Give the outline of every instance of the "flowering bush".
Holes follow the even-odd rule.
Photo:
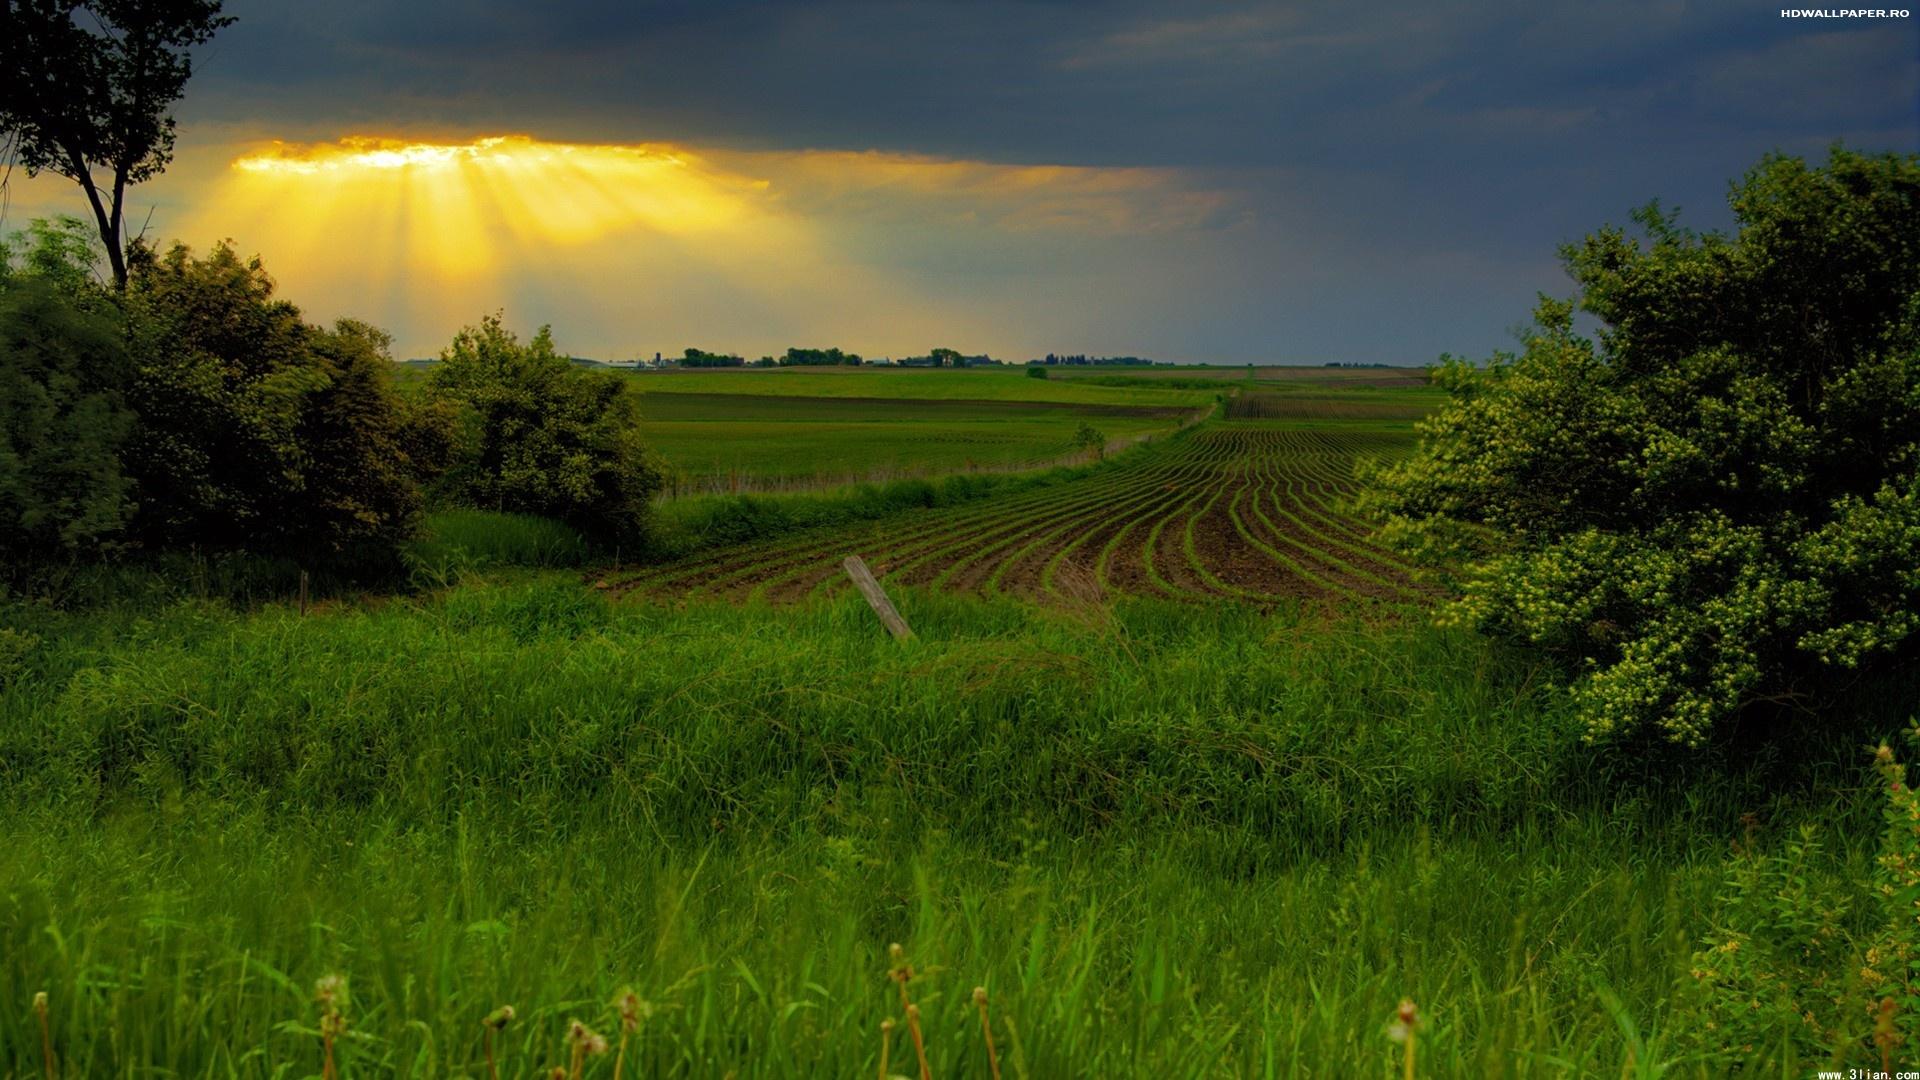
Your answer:
[[[1385,517],[1388,540],[1432,567],[1453,595],[1443,617],[1547,649],[1567,661],[1569,687],[1594,738],[1657,729],[1680,743],[1700,744],[1716,723],[1753,702],[1809,703],[1826,675],[1913,654],[1920,632],[1920,158],[1860,155],[1837,149],[1820,168],[1786,156],[1766,159],[1732,191],[1737,233],[1692,233],[1654,204],[1636,213],[1644,241],[1611,226],[1562,251],[1580,292],[1576,302],[1543,298],[1520,356],[1501,354],[1482,366],[1447,359],[1436,374],[1451,400],[1426,422],[1416,454],[1373,470],[1370,505]],[[1597,342],[1575,332],[1577,310],[1599,318]]]

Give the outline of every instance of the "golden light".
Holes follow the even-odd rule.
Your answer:
[[[946,247],[980,231],[1067,231],[1113,236],[1210,227],[1224,200],[1165,170],[1018,165],[870,152],[701,150],[670,143],[564,143],[507,133],[454,141],[356,135],[319,143],[247,143],[166,231],[200,246],[230,236],[244,254],[259,253],[286,293],[324,318],[348,313],[403,330],[402,351],[425,355],[459,326],[494,308],[577,328],[640,353],[668,333],[724,346],[744,330],[775,340],[846,342],[855,336],[893,340],[984,338],[997,328],[991,314],[898,270],[897,259],[936,262]]]
[[[311,234],[386,246],[398,243],[403,263],[442,274],[469,275],[493,270],[510,244],[574,245],[629,228],[673,236],[726,228],[750,216],[749,197],[766,183],[712,168],[682,149],[644,145],[560,144],[509,134],[460,143],[434,143],[356,136],[325,144],[299,145],[277,142],[238,158],[227,208],[266,214],[290,209],[308,220]]]

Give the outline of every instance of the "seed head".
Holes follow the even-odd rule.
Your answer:
[[[597,1054],[606,1052],[609,1044],[605,1037],[593,1031],[578,1019],[570,1021],[568,1039],[571,1044],[588,1054]]]
[[[502,1030],[512,1022],[516,1016],[515,1008],[510,1005],[501,1005],[486,1016],[483,1020],[483,1025],[496,1031]]]
[[[890,1034],[896,1025],[894,1020],[891,1017],[883,1019],[881,1026],[882,1034]]]
[[[1412,1000],[1403,1000],[1398,1007],[1395,1021],[1388,1026],[1387,1034],[1394,1042],[1405,1043],[1411,1039],[1418,1026],[1417,1010]]]
[[[38,991],[34,996],[32,1004],[34,1012],[43,1019],[47,1014],[49,1009],[49,998],[46,991]]]
[[[976,986],[972,992],[972,999],[976,1005],[983,1005],[987,1004],[988,997],[986,989],[981,986]]]
[[[320,978],[315,984],[315,1000],[325,1008],[336,1008],[345,1006],[347,998],[347,981],[345,976],[335,973]]]
[[[644,1019],[651,1015],[651,1005],[643,1000],[632,990],[627,990],[615,1001],[623,1033],[630,1034],[636,1031]]]

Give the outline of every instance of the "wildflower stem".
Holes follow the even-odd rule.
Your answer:
[[[1000,1080],[1000,1069],[990,1021],[987,992],[984,987],[976,987],[973,993],[973,997],[979,1012],[984,1041],[986,1046],[992,1080]]]
[[[42,1036],[43,1059],[47,1080],[56,1080],[57,1070],[50,1030],[48,995],[43,991],[35,994],[33,1005],[38,1018]]]
[[[925,1050],[922,1032],[919,1020],[920,1012],[917,1005],[908,1005],[907,1012],[909,1029],[912,1036],[920,1070],[921,1080],[931,1080],[931,1073]]]

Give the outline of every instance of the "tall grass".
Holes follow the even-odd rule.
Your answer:
[[[453,507],[429,515],[418,538],[409,546],[408,559],[417,566],[483,569],[504,566],[559,568],[581,565],[592,550],[585,536],[562,522],[540,516]]]
[[[630,985],[649,1006],[624,1060],[630,1076],[871,1075],[882,1019],[896,1019],[895,1068],[916,1069],[885,946],[904,944],[933,1076],[988,1075],[974,986],[988,990],[1006,1076],[1300,1076],[1397,1070],[1404,1050],[1386,1036],[1402,998],[1418,1001],[1422,1075],[1559,1075],[1653,1069],[1712,1076],[1727,1062],[1693,1055],[1679,990],[1722,883],[1729,838],[1824,820],[1836,833],[1820,874],[1864,881],[1873,808],[1854,812],[1863,726],[1771,758],[1725,751],[1668,758],[1582,748],[1528,659],[1420,625],[1137,605],[1100,623],[910,591],[898,599],[920,640],[900,647],[855,602],[801,609],[611,605],[558,574],[311,614],[185,603],[137,615],[0,608],[29,645],[0,699],[0,1075],[30,1076],[40,1065],[31,995],[46,989],[66,1075],[313,1075],[321,1066],[311,987],[334,972],[352,979],[340,1075],[483,1076],[487,1014],[506,1003],[519,1014],[496,1040],[503,1077],[568,1063],[567,1021],[617,1031],[616,997]],[[611,1075],[608,1055],[587,1059],[586,1076]]]

